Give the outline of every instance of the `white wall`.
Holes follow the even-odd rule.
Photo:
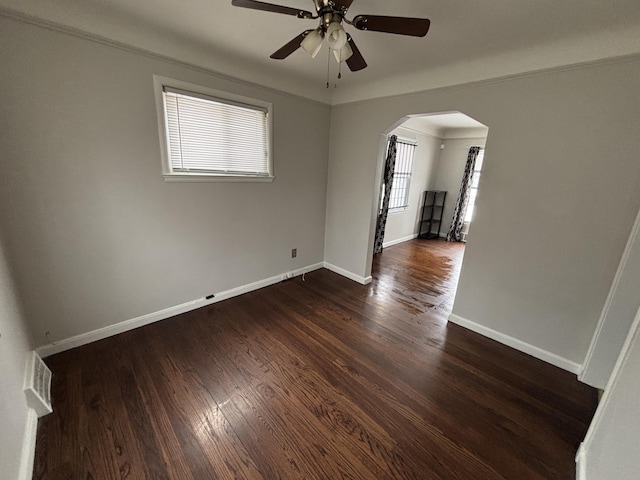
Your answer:
[[[639,312],[615,367],[614,375],[608,384],[604,395],[577,456],[577,479],[582,480],[637,480],[640,472],[640,401],[640,332],[638,325],[640,318]]]
[[[36,345],[77,335],[322,261],[324,249],[324,229],[330,108],[326,105],[223,78],[135,53],[2,17],[0,21],[1,66],[0,89],[4,92],[0,120],[1,128],[0,227],[5,233],[7,254]],[[275,183],[167,183],[163,182],[153,86],[153,73],[274,103]],[[290,259],[290,250],[298,248],[298,258]]]
[[[583,361],[640,203],[640,163],[636,152],[640,151],[640,99],[637,88],[640,78],[640,59],[619,61],[558,70],[510,79],[335,106],[332,111],[325,256],[326,261],[366,278],[371,267],[373,208],[382,158],[377,155],[378,136],[405,115],[458,110],[488,126],[487,159],[483,169],[482,186],[454,306],[454,314],[578,365]]]
[[[639,211],[616,275],[603,310],[584,365],[584,369],[579,377],[580,380],[603,390],[610,376],[621,348],[632,324],[635,313],[640,307],[640,211]]]
[[[0,243],[0,400],[0,478],[7,479],[19,479],[19,474],[24,436],[28,434],[27,429],[28,408],[23,390],[23,384],[28,353],[30,349],[26,326],[23,319],[19,300],[10,273],[3,249]]]
[[[392,244],[399,240],[418,234],[424,191],[431,188],[435,179],[438,162],[440,140],[431,136],[400,127],[391,132],[399,137],[416,141],[417,145],[414,156],[409,195],[408,209],[398,212],[389,213],[385,230],[384,244]]]
[[[477,146],[484,147],[486,142],[486,137],[481,138],[465,138],[443,139],[442,143],[445,147],[441,152],[434,189],[438,190],[447,191],[447,196],[443,213],[442,229],[441,232],[446,234],[450,228],[453,217],[453,213],[460,188],[465,168],[469,150],[471,146]]]

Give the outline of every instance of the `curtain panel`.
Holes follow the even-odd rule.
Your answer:
[[[469,193],[472,183],[476,160],[482,147],[472,146],[469,151],[461,186],[456,202],[452,222],[446,237],[447,241],[454,241],[458,242],[462,241],[462,232],[465,215],[469,199]]]
[[[382,250],[386,223],[388,215],[390,198],[393,182],[393,178],[395,166],[397,147],[397,135],[392,135],[389,139],[384,171],[383,181],[384,189],[384,197],[383,197],[380,211],[377,220],[374,248],[374,254],[379,254]]]

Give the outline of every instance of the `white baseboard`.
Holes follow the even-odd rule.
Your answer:
[[[275,284],[282,281],[284,273],[218,293],[212,299],[201,298],[121,322],[38,347],[36,351],[41,358],[45,358],[54,354],[125,332],[142,326],[162,320],[233,297]],[[296,276],[322,268],[325,264],[321,262],[288,272]]]
[[[584,443],[581,443],[579,448],[576,454],[575,460],[576,464],[576,480],[586,480],[587,476],[586,475],[586,465],[585,460],[586,462],[585,455],[586,455],[585,450]]]
[[[464,327],[489,338],[551,364],[577,375],[581,368],[581,365],[558,355],[532,345],[520,340],[497,331],[454,314],[450,314],[448,321]]]
[[[38,418],[37,413],[32,409],[28,410],[27,422],[23,441],[19,474],[18,480],[32,480],[36,443]]]
[[[417,238],[418,234],[414,234],[407,236],[403,237],[393,240],[387,242],[383,242],[383,248],[385,248],[401,243]]]
[[[283,274],[275,276],[238,287],[216,294],[215,298],[208,301],[209,303],[213,303],[240,295],[275,284],[283,280]],[[293,277],[301,275],[324,267],[323,261],[318,263],[314,264],[291,271]]]
[[[341,268],[326,262],[322,265],[327,269],[361,284],[364,285],[370,284],[372,280],[372,276],[364,277],[360,276]]]

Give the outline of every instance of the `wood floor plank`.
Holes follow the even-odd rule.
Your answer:
[[[292,327],[291,320],[292,322],[292,318],[289,318],[285,323],[285,325],[279,336],[287,334],[286,329]],[[294,333],[292,331],[292,336],[289,341],[294,342],[297,337],[301,337],[305,334],[299,331]],[[263,298],[259,300],[265,306],[269,303],[269,299]],[[314,351],[321,347],[321,345],[314,345],[309,351],[313,352]],[[286,316],[286,311],[280,311],[277,316]],[[282,363],[286,364],[289,363],[284,358]],[[298,383],[291,381],[287,384],[293,384]],[[312,337],[308,338],[312,343],[313,341]],[[485,475],[485,478],[491,478],[487,475]],[[467,478],[470,473],[471,472],[467,472]],[[300,363],[299,361],[290,363]],[[457,455],[461,454],[457,451]],[[236,317],[236,324],[238,319]],[[462,478],[466,478],[463,475]],[[477,469],[475,471],[477,474]],[[450,477],[453,478],[455,477]]]
[[[360,450],[360,455],[374,461],[381,471],[390,473],[393,478],[416,478],[417,470],[406,468],[412,457],[406,453],[420,454],[423,464],[428,456],[432,458],[431,473],[437,478],[445,475],[449,478],[468,478],[458,469],[446,469],[447,457],[462,455],[467,453],[456,448],[451,442],[443,444],[444,435],[437,432],[438,441],[431,442],[430,448],[424,448],[419,452],[409,443],[402,441],[401,433],[405,435],[420,434],[424,446],[434,433],[434,429],[419,432],[411,425],[400,422],[404,427],[402,433],[394,426],[399,417],[394,412],[383,409],[383,404],[370,401],[373,397],[360,400],[358,408],[354,408],[355,403],[343,400],[345,396],[354,393],[347,384],[333,385],[329,379],[292,352],[284,352],[283,358],[277,363],[273,371],[282,384],[293,385],[301,402],[302,407],[314,412],[321,423],[331,430],[340,432],[341,436],[351,439],[351,448]],[[489,474],[481,463],[471,463],[474,472],[484,472],[483,478],[498,478]],[[457,457],[454,463],[459,466]],[[399,444],[404,448],[398,449]]]
[[[274,360],[262,361],[267,355],[259,352],[265,351],[262,345],[256,344],[233,328],[241,319],[238,312],[234,312],[233,323],[228,330],[222,331],[216,328],[216,337],[220,338],[224,353],[223,359],[232,359],[225,368],[236,378],[244,379],[243,400],[254,407],[262,407],[260,410],[275,414],[271,416],[259,415],[270,429],[281,429],[290,432],[291,440],[298,445],[308,443],[308,439],[314,439],[313,448],[310,452],[305,450],[307,460],[303,463],[296,461],[298,465],[310,464],[313,468],[309,474],[321,478],[384,478],[383,472],[372,473],[358,461],[356,456],[338,448],[336,443],[345,444],[344,439],[335,436],[333,431],[327,429],[318,420],[317,413],[312,409],[302,408],[300,390],[297,385],[293,385],[274,375],[280,357],[276,352],[279,347],[271,338],[268,356]],[[343,457],[348,457],[348,461],[344,461]]]
[[[120,390],[127,416],[123,421],[129,420],[133,436],[128,441],[137,443],[143,454],[150,478],[166,479],[183,478],[187,480],[199,480],[191,474],[190,460],[179,441],[171,423],[163,398],[158,392],[149,375],[147,365],[153,365],[152,359],[144,357],[148,350],[144,348],[144,344],[136,342],[136,331],[122,334],[122,343],[113,349],[111,358],[112,364],[106,367],[114,370],[117,383],[109,386]]]
[[[574,455],[596,407],[596,393],[568,373],[446,321],[451,309],[464,251],[462,244],[417,239],[390,247],[374,258],[373,282],[365,287],[324,269],[250,293],[47,358],[54,375],[53,388],[54,413],[39,420],[34,479],[174,479],[183,480],[230,479],[472,479],[574,479]]]
[[[243,448],[218,405],[205,388],[199,376],[189,364],[165,354],[166,350],[155,349],[155,375],[150,375],[165,403],[165,408],[171,411],[171,420],[174,430],[178,431],[182,449],[188,443],[192,452],[189,457],[196,460],[190,462],[195,478],[215,478],[224,479],[237,478],[258,479],[262,478],[254,463]],[[225,459],[220,463],[218,459]]]
[[[385,427],[394,429],[394,425],[400,425],[403,430],[394,432],[402,439],[414,433],[414,437],[420,436],[423,445],[423,451],[418,453],[422,456],[430,456],[434,450],[438,450],[440,442],[446,446],[447,452],[440,452],[437,464],[442,464],[445,456],[454,455],[456,465],[460,457],[469,457],[456,468],[469,464],[473,466],[471,471],[463,472],[459,478],[469,478],[472,473],[476,474],[483,472],[483,478],[498,478],[495,473],[484,471],[486,465],[478,465],[476,460],[464,448],[451,442],[431,424],[419,421],[419,416],[413,411],[402,418],[398,416],[398,401],[390,402],[392,407],[386,411],[380,408],[386,399],[390,397],[386,392],[393,391],[397,392],[403,388],[398,382],[391,383],[380,381],[380,385],[369,382],[362,385],[367,392],[375,394],[381,391],[385,392],[382,396],[372,395],[363,398],[361,388],[350,378],[354,368],[349,368],[346,375],[333,375],[325,369],[324,373],[332,383],[338,383],[343,394],[349,394],[354,402],[366,407],[371,414],[376,414],[378,421],[386,420]],[[311,348],[307,350],[311,356],[314,351],[322,357],[330,358],[334,355],[340,355],[344,353],[340,349],[332,351],[323,351],[321,343],[314,344],[314,335],[310,334],[305,338]],[[294,328],[290,317],[279,336],[286,338],[288,329],[293,339],[304,337],[305,333]],[[371,364],[369,369],[360,364],[360,368],[365,371],[368,379],[375,378],[376,365]],[[431,411],[438,413],[438,418],[448,413],[444,410],[439,410],[436,404],[431,404]],[[437,437],[438,443],[427,447],[427,443],[430,435]],[[458,478],[451,470],[446,473],[445,478]],[[411,432],[420,424],[427,427],[422,431]],[[428,402],[427,398],[421,397],[421,403]],[[348,349],[343,344],[342,349]],[[341,360],[337,357],[335,363]],[[376,400],[371,403],[371,397]],[[459,427],[456,421],[455,428]],[[314,332],[320,336],[319,331]],[[404,451],[409,447],[405,446]]]
[[[329,439],[324,439],[327,448],[322,448],[317,439],[322,437],[294,405],[288,405],[287,399],[274,397],[275,390],[266,375],[271,367],[234,332],[220,329],[218,322],[206,325],[214,330],[219,348],[205,350],[205,355],[199,354],[191,357],[192,364],[203,377],[203,382],[215,391],[214,396],[220,399],[221,408],[234,424],[247,449],[259,456],[262,474],[267,478],[371,478],[371,476],[359,477],[351,462],[342,461],[337,450]],[[296,452],[302,446],[309,444],[309,439],[316,439],[309,448]],[[210,338],[211,331],[206,331],[197,338]],[[176,332],[175,340],[187,339]],[[275,469],[271,463],[279,458]],[[323,459],[331,454],[329,463]],[[281,469],[282,465],[292,470]]]

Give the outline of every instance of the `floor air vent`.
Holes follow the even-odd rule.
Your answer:
[[[40,357],[33,351],[30,355],[28,363],[24,389],[28,404],[37,414],[40,417],[52,412],[51,399],[50,392],[52,373]]]

